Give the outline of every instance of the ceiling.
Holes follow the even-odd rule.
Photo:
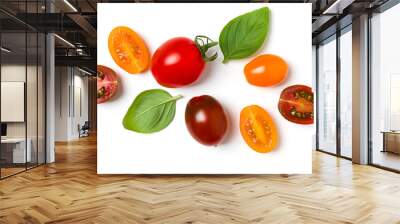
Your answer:
[[[60,38],[56,38],[56,56],[59,56],[57,61],[59,65],[67,64],[72,62],[89,64],[93,64],[92,69],[95,68],[96,60],[96,51],[97,3],[113,2],[111,3],[128,2],[181,2],[177,1],[155,0],[156,1],[143,0],[47,0],[47,7],[46,0],[0,0],[0,22],[3,33],[9,33],[3,36],[4,40],[3,45],[7,42],[12,48],[23,50],[25,45],[25,41],[18,32],[25,31],[26,27],[33,31],[46,32],[55,32]],[[312,3],[313,15],[312,19],[313,27],[313,38],[314,42],[322,39],[329,34],[329,27],[334,32],[332,28],[338,20],[345,18],[347,16],[353,16],[382,4],[388,0],[272,0],[266,1],[256,0],[250,2],[291,3]],[[212,0],[190,1],[193,2],[217,2]],[[232,2],[248,2],[250,1],[234,0]],[[29,44],[28,52],[31,51],[29,47],[34,45]]]

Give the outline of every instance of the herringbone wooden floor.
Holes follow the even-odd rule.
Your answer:
[[[80,141],[57,145],[57,163],[40,167],[7,179],[0,181],[0,223],[152,223],[210,223],[214,224],[231,223],[370,223],[377,224],[400,223],[400,175],[381,170],[373,167],[353,165],[348,161],[320,153],[314,152],[314,175],[304,175],[282,176],[276,175],[254,176],[244,175],[238,176],[96,176],[96,138],[90,137]]]

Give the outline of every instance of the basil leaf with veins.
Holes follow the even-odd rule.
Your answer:
[[[240,59],[245,58],[251,55],[257,51],[263,44],[266,38],[268,32],[269,26],[269,16],[270,12],[268,7],[264,7],[259,9],[246,13],[235,18],[225,25],[219,36],[219,41],[220,47],[223,53],[224,57],[223,63],[225,63],[232,59]]]
[[[129,108],[126,114],[123,119],[123,124],[124,128],[133,131],[141,133],[152,133],[161,131],[165,128],[171,123],[174,118],[176,109],[176,101],[183,97],[180,95],[173,97],[167,91],[160,89],[152,89],[144,91],[137,96]]]

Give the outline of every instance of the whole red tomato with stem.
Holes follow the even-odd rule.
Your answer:
[[[177,37],[167,41],[156,50],[152,58],[151,70],[154,77],[160,85],[171,88],[175,88],[189,85],[195,82],[199,78],[203,71],[206,63],[214,60],[218,57],[216,52],[211,56],[207,56],[207,51],[212,47],[217,45],[218,43],[213,41],[208,37],[199,35],[195,37],[194,41],[185,37]]]
[[[281,93],[278,108],[282,116],[289,121],[299,124],[303,124],[304,125],[309,124],[313,124],[314,117],[313,110],[313,93],[311,88],[307,86],[301,85],[295,85],[285,88]]]
[[[218,145],[223,139],[227,131],[228,127],[228,120],[225,112],[221,104],[214,98],[208,95],[203,95],[201,96],[195,97],[190,100],[187,105],[185,113],[185,119],[187,128],[194,139],[196,139],[199,143],[210,146],[214,145]]]

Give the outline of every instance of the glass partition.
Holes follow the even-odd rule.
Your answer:
[[[45,35],[39,31],[16,19],[9,15],[0,12],[0,19],[7,19],[7,23],[0,22],[0,45],[1,49],[0,66],[0,82],[1,102],[0,109],[1,133],[0,156],[0,177],[1,179],[37,166],[41,164],[45,163],[45,91],[45,61],[46,57],[45,46],[46,42]],[[6,2],[0,1],[0,7],[5,6],[10,9],[15,9],[17,13],[38,13],[43,11],[42,5],[44,1],[29,1],[27,6],[27,1],[11,2]]]
[[[36,32],[28,32],[27,35],[27,83],[27,96],[26,100],[27,120],[27,151],[31,153],[29,153],[30,158],[27,162],[27,168],[33,167],[37,165],[37,160],[38,152],[37,154],[38,145],[38,141],[37,137],[38,131],[38,101],[37,103],[38,95],[38,90],[37,86],[38,82],[38,65],[37,67],[38,59],[38,51],[37,46],[38,36]]]
[[[16,32],[4,33],[1,34],[1,45],[2,49],[1,64],[1,104],[0,108],[1,112],[2,137],[1,142],[1,174],[3,178],[25,170],[26,168],[26,162],[30,162],[31,155],[31,151],[26,149],[27,145],[26,136],[27,131],[26,120],[26,93],[27,87],[26,83],[27,68],[26,63],[27,59],[26,36],[26,32]]]

